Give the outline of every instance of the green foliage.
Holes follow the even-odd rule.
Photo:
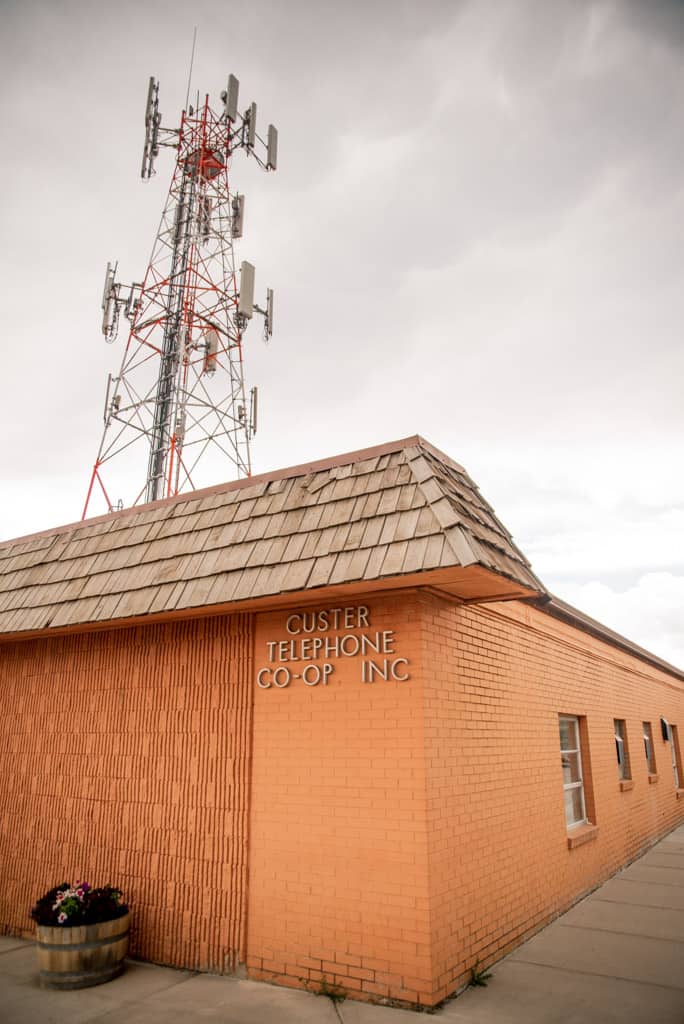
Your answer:
[[[318,991],[318,994],[329,998],[334,1004],[342,1002],[346,999],[346,992],[342,986],[335,984],[329,984],[326,976],[323,974]]]
[[[481,971],[479,969],[479,961],[476,962],[472,969],[472,976],[469,984],[473,987],[487,987],[488,981],[491,977],[491,973],[485,970]]]
[[[123,895],[120,889],[108,885],[100,888],[93,888],[86,882],[77,881],[70,885],[66,882],[50,890],[38,900],[30,915],[40,926],[72,926],[92,924],[112,920],[122,916],[129,910],[123,899]]]

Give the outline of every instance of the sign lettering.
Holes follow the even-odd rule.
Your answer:
[[[369,684],[377,680],[400,682],[409,681],[409,659],[397,655],[395,630],[373,630],[369,606],[359,605],[311,611],[294,612],[288,615],[285,624],[286,640],[266,640],[265,663],[257,671],[257,686],[262,689],[284,689],[297,681],[309,687],[327,684],[343,659],[355,658],[360,683]]]

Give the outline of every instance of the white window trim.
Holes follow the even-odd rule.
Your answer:
[[[574,748],[568,748],[564,750],[561,745],[561,760],[564,753],[570,753],[577,754],[578,771],[580,776],[579,781],[568,783],[563,782],[564,793],[569,790],[575,789],[579,789],[581,797],[582,819],[571,823],[567,821],[567,812],[566,815],[566,827],[569,829],[587,824],[586,806],[584,790],[584,780],[581,754],[580,731],[580,725],[578,716],[563,715],[559,715],[559,722],[566,722],[573,723],[575,734],[575,740],[578,745]]]
[[[681,786],[681,782],[677,755],[676,740],[677,734],[676,729],[677,727],[670,724],[668,727],[673,771],[675,784],[675,788],[679,789]]]
[[[626,731],[626,721],[622,720],[614,719],[614,731],[619,779],[626,781],[631,780],[631,770],[627,746]]]
[[[650,722],[643,722],[642,725],[644,745],[648,771],[651,775],[656,773],[656,766],[654,754],[652,731],[652,726]]]

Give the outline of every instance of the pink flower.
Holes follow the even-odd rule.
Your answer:
[[[58,923],[62,923],[66,921],[67,917],[66,913],[62,912],[58,915]]]

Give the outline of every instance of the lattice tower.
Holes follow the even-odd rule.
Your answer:
[[[182,112],[179,129],[163,129],[158,106],[158,82],[150,78],[145,120],[146,134],[141,176],[148,180],[161,146],[175,149],[175,168],[144,282],[125,287],[116,281],[116,266],[108,265],[103,296],[103,332],[108,341],[114,341],[121,311],[131,324],[118,376],[109,376],[104,409],[104,430],[87,493],[83,517],[103,511],[160,499],[216,482],[217,464],[221,478],[250,475],[250,441],[256,431],[257,389],[246,393],[243,370],[243,334],[255,311],[264,317],[264,336],[271,337],[273,326],[273,293],[269,288],[263,309],[254,302],[254,266],[244,261],[237,273],[233,241],[243,235],[244,196],[231,190],[229,179],[231,159],[238,148],[255,158],[264,169],[275,170],[277,162],[277,133],[271,124],[265,141],[256,134],[256,103],[238,114],[238,82],[231,74],[218,113],[210,107],[208,95],[203,102]]]

